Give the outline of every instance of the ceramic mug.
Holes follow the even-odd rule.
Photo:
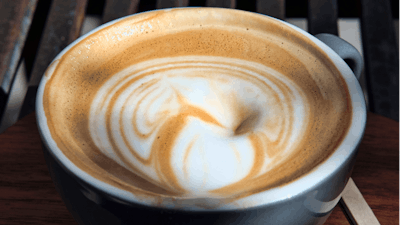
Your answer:
[[[353,46],[336,36],[328,34],[320,34],[315,37],[300,29],[283,21],[259,14],[230,9],[204,8],[179,8],[173,9],[151,11],[125,17],[105,24],[78,39],[61,52],[49,67],[39,86],[36,105],[36,114],[40,133],[43,143],[43,148],[45,159],[55,186],[73,217],[80,224],[323,224],[340,199],[343,190],[351,174],[357,153],[366,125],[366,108],[362,90],[358,82],[363,64],[360,54]],[[239,22],[250,26],[254,22],[265,25],[266,29],[273,24],[276,31],[289,39],[295,36],[304,42],[312,43],[306,46],[327,56],[332,65],[340,74],[347,86],[352,107],[351,118],[347,133],[332,154],[310,171],[290,182],[244,197],[252,203],[247,205],[239,203],[219,208],[211,208],[175,207],[173,203],[153,205],[152,201],[140,200],[130,193],[110,185],[96,178],[85,172],[68,158],[60,149],[60,144],[53,138],[49,125],[49,119],[44,108],[45,103],[44,99],[46,85],[59,67],[64,63],[61,59],[83,45],[90,48],[101,48],[101,45],[89,45],[93,37],[100,38],[110,28],[114,28],[116,43],[125,34],[134,33],[132,27],[124,26],[124,21],[139,21],[144,18],[156,18],[160,13],[169,18],[176,18],[183,14],[192,16],[187,21],[180,19],[178,24],[172,19],[170,23],[161,28],[178,27],[185,23],[191,23],[193,27],[199,20],[216,21],[220,18],[240,18]],[[146,29],[138,27],[143,33],[148,29],[158,29],[153,22]],[[90,57],[99,57],[88,53]],[[209,16],[204,19],[204,13]]]

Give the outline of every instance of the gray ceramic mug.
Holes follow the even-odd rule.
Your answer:
[[[153,205],[148,202],[139,200],[125,191],[108,185],[84,172],[73,163],[60,149],[52,137],[48,125],[48,119],[44,111],[44,90],[47,83],[62,57],[80,44],[87,43],[87,38],[109,27],[118,26],[118,21],[127,20],[135,17],[135,15],[105,24],[77,40],[60,53],[49,68],[38,89],[36,111],[39,130],[43,141],[43,149],[47,165],[57,190],[60,194],[68,209],[79,224],[323,224],[340,199],[343,190],[350,176],[355,162],[356,154],[364,132],[366,123],[366,109],[363,94],[357,79],[360,75],[363,64],[361,56],[355,48],[343,40],[335,36],[327,34],[320,34],[315,37],[285,22],[262,15],[235,10],[221,9],[202,9],[202,11],[213,10],[213,15],[217,17],[219,13],[228,14],[250,20],[255,18],[280,24],[292,32],[313,43],[328,56],[347,84],[353,109],[349,129],[343,140],[334,152],[324,161],[311,171],[292,182],[284,185],[263,191],[245,198],[249,202],[256,202],[255,204],[245,207],[239,203],[232,207],[217,209],[211,209],[175,208],[173,204],[165,205]],[[179,10],[186,11],[195,16],[195,7],[190,9],[162,10],[157,12],[179,14]],[[120,27],[119,34],[123,34],[130,31]],[[153,11],[143,15],[152,15]],[[345,62],[351,62],[349,67]]]

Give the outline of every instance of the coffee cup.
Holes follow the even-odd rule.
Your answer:
[[[101,26],[72,43],[55,58],[46,71],[38,88],[36,114],[46,162],[55,185],[68,209],[79,224],[322,224],[336,205],[349,178],[366,124],[366,109],[362,91],[357,79],[361,74],[362,60],[356,49],[336,36],[325,34],[313,36],[285,22],[264,15],[231,9],[209,8],[177,8],[145,12],[115,20]],[[344,60],[352,62],[348,66]]]

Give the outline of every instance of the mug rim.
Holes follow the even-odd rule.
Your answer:
[[[220,210],[236,210],[270,205],[295,198],[304,194],[312,190],[329,177],[335,174],[343,165],[346,161],[356,150],[362,139],[366,126],[366,108],[364,96],[359,83],[354,74],[346,63],[339,55],[317,38],[305,31],[285,21],[262,14],[258,13],[235,9],[204,7],[179,7],[175,8],[162,9],[147,11],[130,15],[111,21],[100,26],[80,37],[70,44],[57,55],[47,69],[45,73],[47,73],[53,62],[60,58],[74,46],[91,35],[122,20],[142,14],[157,11],[193,10],[197,9],[206,10],[238,11],[242,13],[256,15],[265,20],[271,19],[284,25],[295,31],[318,46],[320,51],[325,52],[327,56],[340,73],[341,77],[345,80],[351,100],[352,108],[351,124],[348,129],[347,133],[342,141],[331,155],[321,163],[308,172],[295,179],[281,186],[276,187],[236,200],[234,205],[213,209],[213,211]],[[47,125],[47,121],[43,107],[43,94],[45,85],[47,82],[46,76],[43,76],[40,82],[36,98],[36,117],[40,135],[45,146],[53,157],[58,160],[66,170],[81,180],[111,196],[122,200],[136,204],[141,204],[152,207],[161,207],[149,204],[145,201],[138,199],[131,193],[98,180],[82,170],[69,160],[59,148],[51,136]],[[197,211],[208,211],[205,209],[194,207],[189,207],[184,210]],[[164,205],[160,208],[165,208],[174,209],[174,207],[169,205]],[[248,202],[255,202],[263,202],[260,204],[249,205]]]

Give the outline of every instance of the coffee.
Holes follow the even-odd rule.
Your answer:
[[[129,192],[141,199],[157,199],[153,204],[170,199],[225,199],[229,202],[276,187],[290,183],[311,171],[331,155],[344,138],[351,122],[352,108],[346,83],[327,55],[312,42],[286,25],[264,16],[225,9],[204,9],[193,8],[149,12],[125,18],[88,36],[70,49],[50,66],[46,74],[48,80],[44,89],[43,106],[52,137],[66,157],[82,170],[101,181]],[[213,207],[211,200],[201,203],[206,207]]]

